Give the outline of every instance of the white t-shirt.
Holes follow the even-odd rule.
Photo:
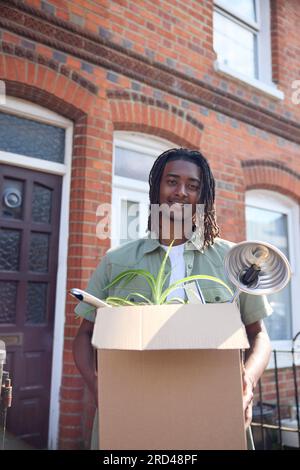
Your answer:
[[[171,272],[169,285],[180,279],[184,278],[186,275],[186,271],[184,259],[183,255],[184,251],[184,243],[173,247],[172,246],[169,256],[171,264]],[[167,300],[170,300],[175,297],[185,299],[185,291],[182,287],[173,291],[168,295]],[[161,245],[166,252],[169,246]]]

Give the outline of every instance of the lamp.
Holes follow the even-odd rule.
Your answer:
[[[271,294],[280,291],[286,286],[290,279],[291,275],[291,269],[288,261],[284,254],[279,249],[268,243],[257,241],[245,241],[237,244],[231,248],[225,256],[224,263],[226,273],[229,279],[236,287],[237,291],[231,301],[234,301],[240,291],[255,295]]]

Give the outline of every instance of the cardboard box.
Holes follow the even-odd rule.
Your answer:
[[[242,401],[241,357],[240,350],[250,347],[237,307],[233,304],[178,304],[174,305],[104,308],[98,309],[92,343],[98,350],[99,436],[101,450],[147,449],[246,449],[246,442]]]

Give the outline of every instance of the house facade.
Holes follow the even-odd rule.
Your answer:
[[[90,396],[74,363],[71,345],[81,320],[74,316],[75,301],[66,293],[72,287],[85,288],[92,272],[109,247],[145,234],[148,202],[147,176],[155,157],[168,148],[183,147],[199,149],[207,157],[216,179],[216,207],[222,237],[236,242],[248,239],[264,240],[274,244],[289,257],[293,274],[291,283],[284,291],[269,298],[275,312],[266,322],[275,349],[291,349],[292,340],[300,329],[297,295],[300,283],[299,211],[300,195],[300,111],[299,40],[300,3],[295,0],[246,0],[233,2],[226,0],[46,0],[0,0],[0,188],[1,192],[0,237],[0,337],[6,341],[9,367],[14,387],[14,405],[8,413],[8,430],[38,448],[88,449],[93,412]],[[290,357],[282,352],[277,358],[281,405],[294,406],[294,387]],[[263,399],[271,403],[276,397],[273,357],[262,381]],[[104,207],[112,203],[111,238],[99,234]],[[134,234],[127,232],[133,218],[139,219]]]

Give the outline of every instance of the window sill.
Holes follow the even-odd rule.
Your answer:
[[[223,64],[222,64],[215,60],[214,65],[215,72],[216,71],[229,77],[235,79],[253,87],[263,92],[267,95],[278,100],[284,100],[284,93],[277,89],[276,85],[268,84],[264,83],[259,80],[252,78],[246,76],[237,72]]]

